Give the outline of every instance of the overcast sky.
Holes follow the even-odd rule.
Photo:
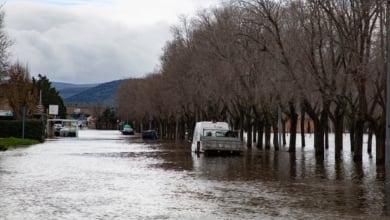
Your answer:
[[[12,60],[28,65],[31,75],[35,76],[39,74],[46,75],[50,81],[77,83],[98,83],[133,77],[141,77],[158,68],[159,58],[162,54],[162,49],[166,42],[171,39],[170,27],[178,23],[181,15],[191,16],[201,9],[217,6],[218,0],[81,0],[7,0],[4,7],[6,15],[5,20],[5,30],[14,42],[11,48]]]

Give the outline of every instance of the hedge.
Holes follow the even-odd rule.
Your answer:
[[[18,120],[0,120],[0,138],[6,138],[11,137],[22,138],[23,122]],[[25,130],[24,137],[28,139],[39,140],[37,141],[43,142],[44,140],[45,125],[43,121],[39,120],[26,120],[25,123]]]

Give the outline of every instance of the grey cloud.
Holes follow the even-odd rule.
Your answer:
[[[32,75],[43,74],[53,81],[60,81],[80,83],[89,83],[102,82],[125,78],[142,76],[153,70],[158,63],[158,59],[165,42],[170,36],[168,24],[163,23],[137,28],[130,28],[122,24],[100,18],[98,15],[94,17],[87,17],[87,15],[73,13],[67,10],[60,10],[56,7],[46,6],[36,6],[29,4],[23,6],[15,4],[6,6],[6,28],[10,36],[15,41],[15,45],[11,48],[14,59],[28,63]]]

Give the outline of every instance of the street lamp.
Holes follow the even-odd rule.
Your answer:
[[[390,0],[387,0],[386,11],[386,26],[387,40],[387,48],[386,63],[387,67],[386,98],[386,127],[385,152],[385,163],[386,165],[390,165],[390,19]]]

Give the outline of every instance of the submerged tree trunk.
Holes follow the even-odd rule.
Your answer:
[[[250,123],[250,119],[248,116],[247,121],[247,127],[246,125],[247,130],[246,128],[247,134],[247,148],[252,148],[252,138],[253,140],[252,136],[253,132],[252,129],[253,129],[251,121]]]
[[[385,145],[386,133],[385,124],[385,120],[381,120],[379,125],[377,125],[375,129],[376,143],[376,163],[379,164],[384,164],[385,162],[385,150],[386,152]]]
[[[263,147],[263,138],[264,128],[264,124],[263,122],[259,122],[257,131],[258,131],[257,133],[258,137],[257,139],[257,143],[256,147],[260,149],[264,148]]]
[[[315,123],[314,124],[314,135],[315,153],[316,157],[323,158],[324,156],[324,130],[323,125],[319,122]]]
[[[244,118],[243,114],[241,114],[240,121],[240,137],[241,141],[244,141],[244,120],[243,116]]]
[[[286,146],[287,143],[286,138],[286,132],[287,134],[286,127],[286,122],[284,119],[282,122],[282,138],[283,146]]]
[[[355,148],[355,118],[353,114],[349,117],[349,125],[350,141],[350,148],[351,152],[354,152]]]
[[[334,116],[333,123],[335,130],[335,154],[336,158],[340,158],[341,156],[342,151],[343,147],[343,141],[344,123],[344,114],[341,110],[340,107],[337,106],[335,110]]]
[[[273,142],[275,151],[279,151],[280,147],[280,143],[278,141],[278,124],[277,117],[272,120],[273,137]]]
[[[325,142],[325,149],[329,149],[329,131],[328,120],[327,118],[325,124],[324,128]]]
[[[353,156],[353,160],[356,162],[361,162],[362,160],[362,153],[363,143],[364,125],[365,121],[364,120],[363,115],[360,114],[357,119],[355,125],[355,138],[354,136],[355,143],[355,147]]]
[[[296,134],[298,118],[298,114],[296,112],[295,107],[293,102],[289,102],[290,118],[291,125],[290,130],[290,137],[289,152],[295,152],[296,150]]]
[[[163,139],[163,134],[162,136],[163,132],[162,134],[163,130],[163,122],[164,121],[160,120],[159,127],[159,133],[160,139]]]
[[[300,133],[301,131],[301,139],[302,147],[305,147],[305,113],[302,107],[301,113],[300,128],[301,128]]]
[[[368,131],[368,135],[367,146],[367,152],[370,156],[371,158],[372,154],[372,146],[373,130],[371,126]]]
[[[179,137],[179,118],[180,117],[176,116],[176,120],[175,133],[175,140],[178,140],[179,139],[178,135]]]
[[[253,136],[252,140],[253,139],[252,143],[256,143],[257,141],[257,135],[256,135],[258,131],[257,128],[258,128],[257,125],[257,118],[252,126],[253,130],[252,138]]]
[[[266,149],[270,149],[271,147],[271,123],[267,120],[269,119],[266,119],[265,124],[265,147]]]
[[[314,127],[314,143],[315,153],[316,159],[321,160],[325,159],[324,158],[324,125],[323,120],[324,122],[324,109],[321,113],[321,115],[322,116],[318,117],[318,114],[309,103],[307,100],[303,100],[305,101],[303,102],[306,112],[310,117],[313,121]]]
[[[325,149],[329,149],[329,107],[330,103],[326,101],[325,103],[324,101],[324,107],[323,111],[321,115],[321,123],[323,124],[324,132],[324,141],[325,141],[324,145]]]

